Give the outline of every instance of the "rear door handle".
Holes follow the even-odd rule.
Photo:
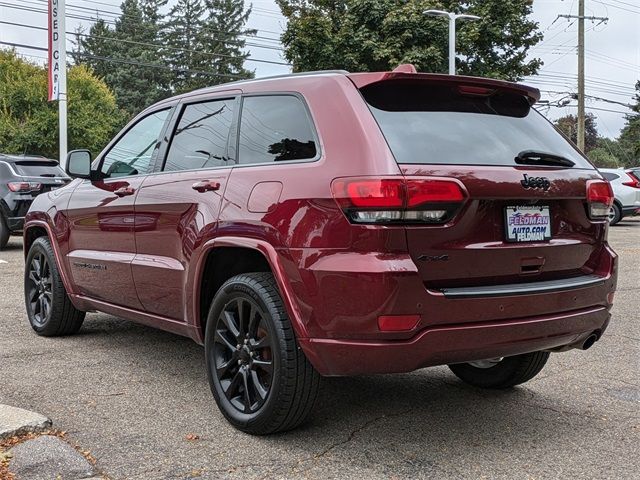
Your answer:
[[[220,182],[209,180],[202,180],[204,181],[197,182],[192,185],[192,189],[202,193],[209,191],[215,191],[219,190],[220,186]]]
[[[135,193],[135,189],[129,186],[125,186],[127,187],[122,187],[118,189],[117,189],[113,192],[116,196],[121,197],[129,196],[134,194]]]

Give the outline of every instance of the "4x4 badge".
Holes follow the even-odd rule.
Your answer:
[[[532,188],[542,188],[545,192],[549,189],[551,184],[548,178],[544,177],[530,177],[526,174],[523,174],[524,178],[520,183],[523,187],[527,189]]]

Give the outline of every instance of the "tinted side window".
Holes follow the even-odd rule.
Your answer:
[[[611,181],[615,180],[619,178],[619,176],[615,174],[607,172],[601,172],[602,175],[606,180]]]
[[[165,163],[164,170],[169,171],[197,169],[225,165],[228,160],[227,155],[227,144],[235,108],[235,99],[225,99],[187,105],[184,109],[172,140]]]
[[[290,95],[251,96],[244,98],[241,117],[239,145],[239,164],[251,164],[290,160],[312,159],[316,156],[317,148],[315,138],[308,114],[302,101],[298,97]]]
[[[141,119],[121,137],[105,156],[102,164],[101,171],[104,177],[110,178],[149,173],[152,156],[157,146],[158,138],[169,113],[169,109],[155,112]]]

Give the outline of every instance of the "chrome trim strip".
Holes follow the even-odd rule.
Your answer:
[[[525,295],[539,293],[545,293],[582,288],[605,283],[606,278],[595,275],[584,275],[582,276],[564,279],[523,283],[513,284],[507,284],[491,286],[467,287],[445,288],[439,290],[447,298],[470,298],[504,296]]]

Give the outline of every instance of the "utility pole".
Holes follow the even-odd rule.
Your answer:
[[[456,20],[479,20],[481,17],[473,15],[461,14],[439,10],[427,10],[423,13],[430,16],[440,16],[447,17],[449,21],[449,75],[455,75],[456,73],[455,69],[456,31]]]
[[[584,65],[585,41],[584,20],[587,19],[594,21],[598,20],[602,23],[607,21],[608,17],[597,17],[593,16],[585,17],[584,13],[585,9],[585,0],[578,0],[578,15],[558,15],[558,18],[565,18],[570,19],[574,18],[578,20],[578,101],[577,124],[577,145],[580,150],[584,152],[585,148],[585,70]]]

